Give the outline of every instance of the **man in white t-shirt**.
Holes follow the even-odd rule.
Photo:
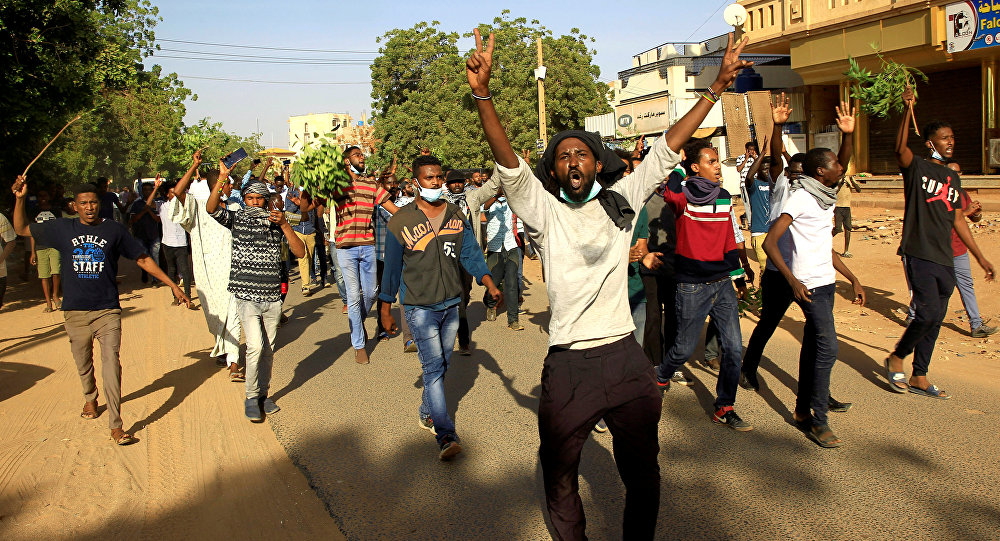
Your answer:
[[[803,167],[804,174],[790,181],[788,194],[783,203],[781,214],[771,227],[763,246],[769,258],[788,283],[806,319],[799,362],[799,377],[797,399],[793,414],[794,421],[810,439],[825,448],[839,447],[842,443],[830,429],[827,419],[831,370],[837,357],[838,345],[833,313],[837,271],[850,280],[855,294],[854,304],[864,305],[865,293],[859,281],[843,263],[832,247],[832,224],[837,188],[844,170],[833,151],[817,147],[807,152]],[[786,263],[778,246],[779,240],[787,231],[791,234],[790,262]]]
[[[183,227],[170,219],[171,208],[167,203],[176,197],[175,189],[176,182],[163,183],[162,179],[157,179],[154,188],[154,193],[159,192],[162,186],[166,193],[167,200],[158,204],[157,213],[160,218],[161,230],[161,243],[166,261],[166,274],[173,279],[179,275],[183,283],[185,293],[190,299],[192,278],[188,263],[187,234]],[[176,299],[171,304],[175,306],[179,304]]]

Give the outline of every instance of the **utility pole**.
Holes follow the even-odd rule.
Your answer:
[[[537,51],[537,61],[538,67],[535,71],[538,87],[539,113],[538,111],[539,121],[539,138],[542,142],[542,149],[547,145],[546,122],[544,81],[545,75],[545,68],[543,64],[542,41],[540,37],[536,39]]]

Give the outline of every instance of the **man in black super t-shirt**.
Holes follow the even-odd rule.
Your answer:
[[[79,214],[78,218],[62,218],[29,224],[25,212],[26,183],[24,176],[19,176],[12,189],[16,199],[14,214],[14,229],[18,235],[32,238],[38,243],[55,249],[59,252],[63,279],[63,304],[66,331],[81,380],[86,402],[80,416],[85,419],[98,418],[97,400],[98,396],[93,359],[95,338],[101,346],[103,387],[107,406],[111,439],[121,446],[137,441],[124,430],[120,413],[121,391],[121,366],[119,354],[121,343],[121,309],[116,279],[120,255],[135,260],[140,268],[169,286],[179,301],[190,306],[190,300],[164,273],[136,239],[120,223],[102,217],[98,188],[92,184],[84,184],[75,190],[75,206]]]
[[[901,95],[909,110],[904,115],[897,134],[896,156],[903,175],[905,204],[904,221],[899,252],[912,293],[912,305],[915,309],[915,318],[910,322],[891,355],[884,362],[891,390],[902,393],[908,392],[943,399],[951,398],[946,392],[929,382],[926,377],[932,352],[956,282],[950,238],[953,228],[986,273],[987,282],[994,279],[994,270],[973,239],[961,209],[961,183],[958,174],[945,166],[946,160],[952,157],[955,143],[954,133],[949,125],[941,122],[932,122],[924,128],[925,144],[931,154],[928,160],[914,155],[907,146],[909,123],[915,102],[913,92],[908,89]],[[903,371],[903,358],[914,353],[912,375],[907,382]]]

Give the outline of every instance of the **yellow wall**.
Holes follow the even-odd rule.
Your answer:
[[[345,113],[311,113],[304,115],[292,116],[288,118],[289,130],[289,149],[295,151],[301,151],[307,142],[311,143],[314,139],[312,133],[318,133],[321,137],[332,130],[339,122],[339,128],[335,133],[339,134],[352,128],[354,122],[351,116]]]

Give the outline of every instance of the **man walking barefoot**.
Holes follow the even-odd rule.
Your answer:
[[[26,178],[19,176],[12,189],[16,199],[14,214],[14,229],[19,235],[28,237],[59,252],[63,271],[63,304],[66,331],[81,380],[86,402],[80,417],[93,420],[98,416],[97,401],[98,395],[93,360],[94,340],[100,341],[103,385],[108,408],[111,439],[121,446],[137,441],[124,430],[120,410],[122,369],[119,354],[121,343],[121,308],[116,280],[119,256],[135,259],[141,269],[170,287],[177,300],[190,307],[190,300],[180,289],[157,265],[144,248],[120,223],[101,217],[97,186],[86,183],[75,190],[75,205],[80,215],[78,219],[64,218],[29,224],[25,214]]]
[[[468,82],[510,206],[523,221],[538,249],[545,272],[551,313],[549,351],[544,363],[538,415],[541,463],[548,511],[556,539],[586,539],[583,505],[578,492],[578,472],[581,450],[596,422],[603,417],[612,433],[615,460],[627,492],[623,523],[624,539],[653,539],[660,496],[658,425],[662,405],[651,367],[634,337],[626,290],[629,246],[638,209],[681,159],[678,152],[713,107],[716,96],[727,88],[740,70],[753,63],[738,60],[746,40],[734,49],[731,35],[719,73],[709,92],[654,145],[643,163],[629,176],[616,182],[627,165],[603,145],[598,135],[576,130],[554,135],[534,174],[513,149],[491,99],[490,83],[495,37],[491,35],[485,48],[478,28],[474,30],[476,49],[466,64]]]

